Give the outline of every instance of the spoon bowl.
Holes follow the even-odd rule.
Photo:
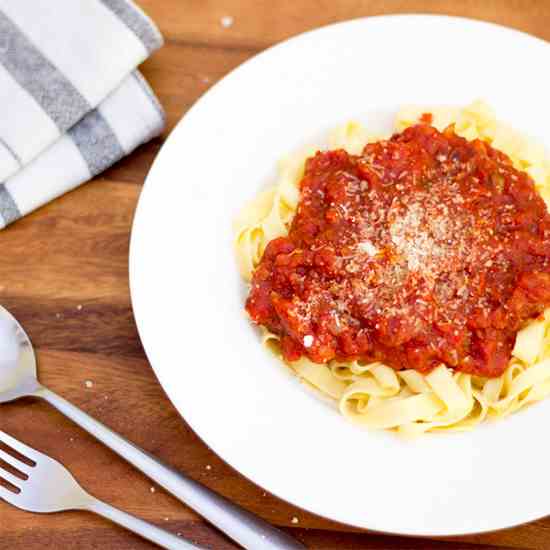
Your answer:
[[[37,372],[36,359],[30,339],[22,327],[9,311],[0,306],[0,403],[8,402],[33,393],[40,387],[37,379]]]

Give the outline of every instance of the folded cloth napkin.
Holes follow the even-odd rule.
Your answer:
[[[136,67],[164,42],[155,24],[130,0],[0,0],[0,229],[37,208],[83,183],[161,132],[164,126],[164,112],[154,94]]]

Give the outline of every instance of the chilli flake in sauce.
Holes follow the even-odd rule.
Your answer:
[[[515,169],[507,156],[479,140],[470,142],[456,135],[451,127],[441,133],[429,125],[429,119],[386,140],[367,145],[361,155],[353,156],[342,150],[319,152],[308,160],[300,186],[301,198],[288,235],[270,242],[254,274],[246,308],[252,319],[280,336],[284,359],[292,361],[304,355],[318,364],[337,359],[379,360],[396,369],[412,368],[425,373],[442,362],[457,370],[491,377],[500,375],[508,364],[517,331],[550,304],[550,216],[528,175]]]

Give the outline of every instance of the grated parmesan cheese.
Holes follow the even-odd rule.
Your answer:
[[[308,348],[312,346],[313,342],[313,336],[311,335],[305,335],[303,339],[303,344],[305,348]]]

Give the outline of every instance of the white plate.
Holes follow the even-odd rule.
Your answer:
[[[489,24],[462,19],[428,16],[395,16],[363,19],[330,26],[293,38],[251,59],[212,88],[185,116],[166,143],[148,177],[135,218],[130,255],[131,289],[136,318],[145,349],[160,381],[179,412],[203,440],[228,463],[252,481],[285,500],[320,515],[355,526],[387,532],[416,535],[455,535],[499,529],[538,518],[550,512],[550,484],[547,428],[550,423],[550,399],[499,423],[482,426],[471,433],[429,437],[410,443],[389,434],[364,431],[345,422],[336,411],[308,391],[260,347],[257,334],[243,315],[244,290],[233,259],[231,220],[245,200],[253,196],[274,174],[275,164],[282,155],[351,117],[379,127],[404,103],[463,105],[480,97],[490,102],[502,119],[549,144],[550,45],[525,34]]]

